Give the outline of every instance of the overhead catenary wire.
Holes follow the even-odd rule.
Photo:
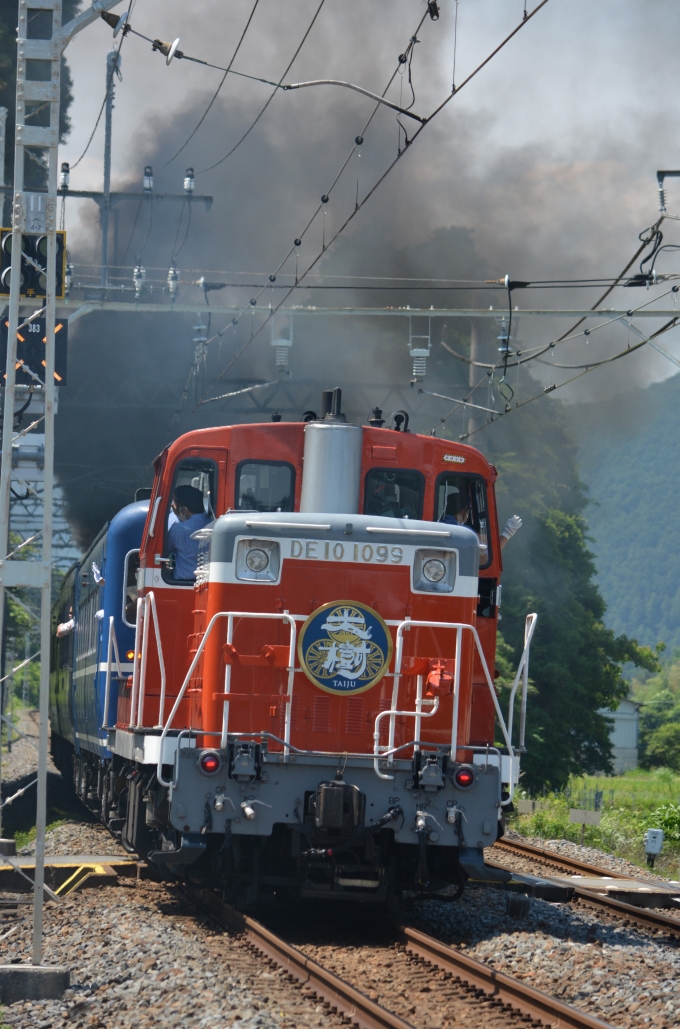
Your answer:
[[[510,368],[539,358],[545,353],[553,349],[560,344],[592,334],[620,321],[622,316],[618,315],[598,324],[591,329],[587,329],[577,333],[572,330],[570,334],[565,334],[555,341],[522,351],[517,352],[518,361],[509,364]],[[640,311],[668,295],[677,293],[679,287],[672,287],[671,289],[628,311],[626,316],[631,317]],[[578,326],[588,319],[584,317],[579,320]]]
[[[309,35],[326,1],[321,0],[315,13],[299,44],[286,68],[266,102],[248,128],[241,137],[222,158],[207,167],[197,171],[196,175],[205,173],[219,166],[231,156],[241,145],[253,130],[263,116],[279,90],[280,86],[297,58]]]
[[[500,418],[505,417],[514,412],[521,409],[539,398],[566,386],[604,365],[613,363],[635,352],[676,326],[680,321],[680,314],[670,320],[656,332],[608,358],[588,366],[576,375],[558,384],[552,384],[545,387],[538,393],[524,401],[508,407],[505,412],[489,420],[479,427],[459,436],[461,441],[481,431]]]
[[[122,267],[128,252],[129,251],[137,224],[138,219],[142,208],[143,198],[140,198],[134,220],[131,232],[122,259],[121,265],[116,267]]]
[[[389,175],[408,148],[397,155],[373,185],[366,195],[339,227],[333,235],[326,246],[311,262],[295,284],[291,286],[279,303],[270,313],[258,330],[252,334],[213,382],[213,386],[222,379],[229,369],[259,334],[275,314],[283,305],[302,279],[314,268],[327,249],[340,235]],[[549,0],[540,0],[536,7],[494,49],[463,81],[457,89],[440,103],[426,120],[416,131],[410,142],[414,142],[428,125],[467,84],[473,80],[476,76],[511,39],[528,24],[531,19],[547,4]],[[211,342],[222,333],[219,333],[207,342]],[[349,161],[349,156],[342,169],[344,169]],[[262,285],[261,293],[268,287]],[[284,260],[294,251],[291,249]],[[426,18],[425,14],[418,28]],[[412,38],[417,37],[417,29]],[[336,183],[342,170],[335,179]],[[227,331],[227,325],[221,332]],[[371,118],[375,115],[376,106]],[[200,403],[204,402],[205,394]],[[395,71],[391,82],[397,73]]]
[[[200,119],[193,130],[182,145],[164,164],[160,165],[160,170],[166,167],[176,159],[183,151],[196,134],[205,120],[216,100],[228,75],[232,70],[232,66],[248,31],[259,3],[259,0],[255,1],[245,26],[222,78],[209,103]]]

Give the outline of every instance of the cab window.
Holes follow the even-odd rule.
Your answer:
[[[467,526],[477,534],[481,543],[488,548],[486,561],[482,559],[480,567],[487,567],[491,562],[491,550],[488,512],[485,482],[481,477],[451,473],[444,473],[437,478],[435,497],[435,521]]]
[[[137,580],[137,574],[140,564],[140,551],[138,549],[129,551],[125,558],[123,606],[122,617],[125,624],[129,626],[136,626],[138,593]]]
[[[373,468],[366,474],[365,487],[364,513],[386,517],[417,519],[422,518],[424,488],[425,483],[422,473],[416,470],[388,468],[388,469]]]
[[[218,480],[216,463],[211,460],[197,457],[182,460],[176,467],[166,513],[163,576],[164,581],[180,583],[184,585],[194,585],[199,543],[191,537],[194,532],[199,530],[215,519],[216,515]]]
[[[236,469],[236,489],[235,493],[237,509],[261,512],[294,511],[295,473],[293,466],[286,462],[279,461],[250,460],[241,462]]]

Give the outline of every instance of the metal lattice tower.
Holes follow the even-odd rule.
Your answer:
[[[60,81],[62,54],[72,37],[120,0],[95,0],[91,6],[62,27],[62,0],[19,0],[18,11],[15,154],[12,208],[12,238],[9,316],[0,477],[0,628],[4,629],[4,589],[19,586],[40,590],[41,675],[33,925],[33,964],[42,963],[42,937],[49,683],[52,546],[54,477],[55,353],[58,155],[60,110]],[[13,482],[22,482],[12,466],[13,443],[19,441],[14,432],[16,381],[17,332],[20,325],[22,241],[23,234],[40,234],[46,237],[46,295],[43,308],[46,322],[44,405],[43,425],[44,441],[43,488],[35,499],[42,502],[41,547],[37,560],[12,560],[9,555],[10,503]],[[46,190],[25,191],[25,163],[33,157],[46,168]],[[29,123],[32,112],[41,104],[49,109],[49,125],[40,126]]]

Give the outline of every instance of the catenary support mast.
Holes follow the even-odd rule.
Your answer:
[[[33,943],[33,964],[42,963],[42,932],[49,684],[55,386],[54,371],[55,357],[56,229],[61,58],[70,38],[121,0],[94,0],[94,4],[62,27],[62,0],[19,0],[14,178],[12,208],[12,242],[9,317],[0,478],[0,632],[4,631],[5,588],[19,586],[41,590],[41,663]],[[45,299],[46,339],[44,401],[44,478],[41,553],[38,560],[24,561],[8,559],[12,470],[12,444],[16,377],[17,331],[19,326],[22,234],[38,233],[46,237],[46,295]],[[46,167],[46,185],[32,193],[25,190],[25,166],[30,154]],[[49,126],[31,125],[27,120],[35,104],[49,105]],[[51,14],[51,25],[45,30],[50,18],[31,18],[28,14]]]

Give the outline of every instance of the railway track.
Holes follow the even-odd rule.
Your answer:
[[[439,1025],[466,1025],[466,1029],[510,1029],[515,1026],[560,1029],[610,1029],[608,1024],[485,964],[415,929],[405,926],[391,927],[392,943],[379,949],[373,965],[384,969],[386,978],[380,991],[390,994],[395,1002],[388,1007],[370,998],[366,993],[278,935],[265,925],[229,906],[211,890],[187,887],[192,898],[242,936],[249,947],[260,953],[274,966],[284,970],[292,981],[317,998],[329,1010],[362,1029],[410,1029],[423,1024],[431,1025],[435,1016]],[[423,1023],[412,1000],[419,994],[425,994],[432,1019]],[[357,973],[364,986],[366,966],[357,966]],[[412,984],[411,996],[404,995],[405,984]],[[417,1016],[413,1021],[404,1016],[405,1010]],[[400,993],[391,984],[398,980]]]
[[[669,914],[659,909],[643,908],[618,900],[602,893],[575,885],[575,897],[578,903],[603,910],[620,920],[646,929],[664,933],[676,940],[680,938],[680,910],[675,914]],[[519,841],[502,839],[495,844],[493,850],[512,854],[555,869],[564,874],[575,875],[613,877],[634,882],[635,877],[622,873],[614,873],[610,870]],[[487,864],[497,867],[507,867],[498,862],[487,860]]]

